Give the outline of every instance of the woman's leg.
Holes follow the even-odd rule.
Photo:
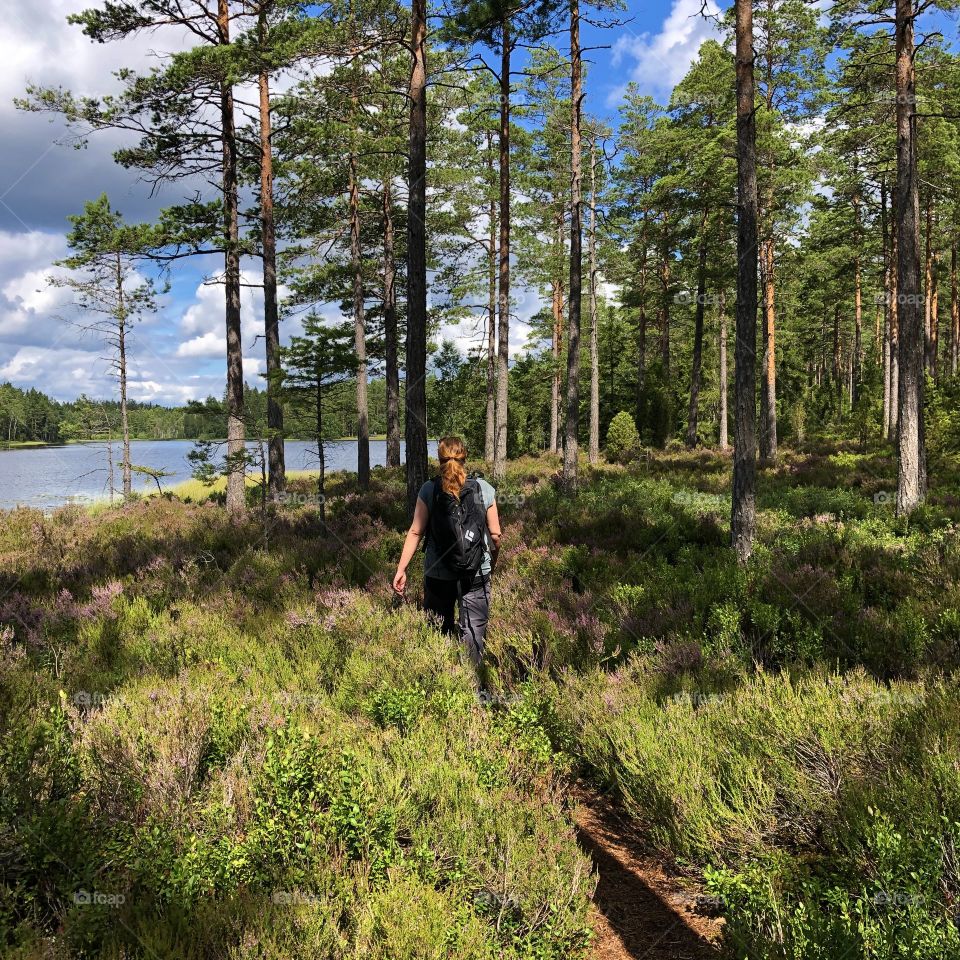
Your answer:
[[[424,607],[427,612],[437,615],[441,620],[441,629],[443,633],[450,635],[457,633],[455,621],[455,607],[457,596],[457,581],[424,576]]]
[[[459,619],[460,634],[469,660],[480,675],[484,653],[488,620],[490,596],[490,576],[478,574],[473,581],[462,585],[462,592],[460,600]]]

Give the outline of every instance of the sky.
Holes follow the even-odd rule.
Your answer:
[[[29,84],[60,85],[78,94],[102,94],[118,87],[111,73],[123,66],[145,71],[161,54],[185,45],[187,38],[171,31],[95,46],[65,19],[85,6],[83,0],[3,0],[5,29],[0,35],[0,126],[6,137],[0,156],[0,382],[9,381],[22,388],[35,387],[62,401],[78,396],[109,397],[115,390],[101,346],[72,325],[68,291],[48,285],[52,262],[66,254],[67,216],[80,212],[85,202],[107,192],[113,205],[132,221],[148,219],[183,196],[183,186],[166,185],[155,196],[134,172],[117,167],[111,156],[119,141],[112,135],[96,134],[82,150],[70,144],[61,120],[16,110],[13,101]],[[182,261],[157,313],[137,326],[130,345],[130,398],[171,405],[222,393],[226,369],[222,287],[203,282],[218,269],[215,258]],[[606,31],[584,25],[583,44],[590,64],[585,109],[616,126],[617,110],[627,83],[634,80],[643,92],[665,100],[715,27],[699,15],[701,0],[628,0],[628,9],[617,15],[626,22]],[[262,304],[257,263],[244,262],[243,315],[244,371],[249,384],[263,384],[263,340],[258,338]],[[510,345],[515,353],[524,346],[529,328],[524,321],[539,308],[535,291],[520,291]],[[442,331],[464,350],[477,336],[471,325]],[[295,320],[284,321],[284,339],[297,332]]]

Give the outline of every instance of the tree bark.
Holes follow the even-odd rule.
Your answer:
[[[582,91],[582,67],[579,34],[579,0],[570,0],[571,114],[571,215],[567,358],[566,411],[563,462],[563,481],[568,492],[576,494],[578,485],[578,434],[580,398],[579,393],[580,357],[582,242],[581,214],[582,208],[581,127]]]
[[[406,488],[408,513],[412,516],[420,488],[427,478],[427,435],[425,382],[427,326],[425,217],[426,213],[426,147],[427,123],[426,0],[411,0],[411,47],[412,63],[409,91],[410,114],[409,119],[407,284],[406,380],[405,401]]]
[[[880,179],[880,216],[883,259],[882,284],[883,294],[883,331],[882,340],[883,398],[882,433],[884,440],[890,439],[891,375],[891,288],[890,284],[891,266],[891,256],[887,210],[888,200],[885,176]]]
[[[665,388],[669,388],[670,376],[670,313],[669,294],[671,273],[670,269],[669,244],[669,221],[666,212],[663,217],[663,232],[661,238],[660,263],[661,299],[660,318],[660,349],[663,380]]]
[[[640,242],[642,249],[642,257],[640,267],[640,293],[639,312],[637,332],[637,381],[636,386],[637,426],[641,431],[644,425],[641,418],[643,394],[645,386],[646,364],[646,334],[647,326],[646,303],[646,283],[648,258],[647,235],[647,216],[645,211],[641,214],[642,218],[640,237]]]
[[[933,263],[931,242],[932,222],[932,200],[928,199],[925,208],[925,238],[924,271],[924,345],[925,368],[928,372],[932,372],[932,358],[931,354],[932,338],[932,320],[931,320]]]
[[[931,292],[930,296],[931,308],[929,348],[929,374],[936,381],[939,377],[939,282],[940,260],[939,253],[934,252],[931,270]]]
[[[851,359],[852,365],[851,408],[855,406],[859,395],[862,376],[863,355],[862,308],[862,283],[860,258],[857,254],[854,261],[855,283],[855,328],[853,353]]]
[[[560,358],[562,349],[563,285],[560,277],[555,277],[552,286],[552,325],[551,348],[552,363],[551,382],[550,437],[550,452],[555,453],[559,452],[560,390],[561,384]],[[558,219],[558,238],[561,242],[557,248],[562,250],[562,235],[563,217],[561,212]]]
[[[775,295],[775,266],[774,243],[772,236],[765,239],[762,245],[764,302],[763,313],[763,349],[760,409],[760,456],[765,462],[774,463],[778,452],[778,436],[776,406],[776,367],[775,334],[776,326]]]
[[[132,479],[130,437],[127,396],[126,328],[126,307],[123,283],[123,270],[121,254],[117,251],[116,258],[117,318],[118,372],[119,383],[121,427],[123,458],[121,466],[123,495],[127,499],[132,495]]]
[[[891,232],[890,305],[890,417],[888,434],[892,440],[898,438],[899,424],[899,319],[900,313],[898,279],[899,269],[899,250],[898,231],[896,227]],[[895,226],[898,222],[896,188],[891,195],[891,221]]]
[[[842,403],[843,380],[842,373],[842,356],[840,330],[841,312],[841,307],[838,301],[834,306],[833,331],[833,353],[832,380],[837,399],[837,409],[840,410]]]
[[[358,483],[361,490],[369,488],[370,471],[369,414],[368,406],[365,310],[365,302],[362,267],[359,187],[356,154],[351,152],[349,159],[349,203],[351,266],[353,286],[354,347],[356,359],[356,387],[358,466]]]
[[[705,206],[701,216],[697,276],[697,293],[695,309],[695,323],[691,376],[686,443],[688,448],[696,447],[698,440],[698,420],[702,362],[705,302],[706,296],[706,276],[707,242],[706,233],[708,213]]]
[[[491,191],[488,208],[488,239],[487,244],[488,266],[487,354],[486,379],[486,417],[484,458],[486,463],[492,466],[495,452],[496,363],[497,273],[497,202]],[[487,140],[488,175],[491,187],[494,181],[494,166],[491,136],[488,130]]]
[[[596,284],[596,150],[595,140],[591,140],[590,149],[591,174],[590,229],[588,241],[589,275],[590,341],[590,394],[588,456],[590,464],[596,464],[599,460],[599,371]]]
[[[735,0],[738,188],[737,247],[738,260],[737,283],[734,404],[734,454],[731,523],[731,543],[739,561],[746,562],[752,553],[756,524],[755,488],[756,482],[756,407],[757,233],[758,205],[756,165],[756,138],[752,0]]]
[[[960,289],[958,289],[958,242],[955,232],[951,242],[951,348],[950,367],[952,376],[956,376],[958,371],[958,361],[960,361]]]
[[[926,476],[923,411],[924,377],[923,317],[920,310],[919,210],[915,132],[914,14],[911,0],[896,0],[896,76],[898,255],[899,394],[898,469],[897,514],[907,515],[925,500]]]
[[[729,449],[728,434],[728,380],[727,357],[727,341],[728,337],[725,296],[722,290],[719,295],[720,330],[719,351],[719,363],[720,367],[719,376],[719,444],[721,452],[725,452]]]
[[[229,81],[223,80],[220,85],[222,176],[221,184],[224,200],[224,233],[226,352],[227,369],[226,386],[227,428],[227,478],[226,505],[229,512],[235,515],[245,510],[245,461],[244,387],[242,355],[241,316],[241,289],[238,206],[237,151],[235,130],[233,89]],[[220,45],[229,45],[230,14],[227,0],[218,0],[218,36]]]
[[[501,30],[499,160],[500,188],[499,192],[498,311],[498,343],[495,424],[496,441],[494,451],[493,474],[495,479],[501,480],[505,473],[507,454],[509,354],[510,302],[510,204],[510,141],[511,45],[509,11],[505,6]]]
[[[276,237],[274,211],[272,128],[270,101],[269,74],[265,67],[259,71],[260,157],[260,204],[263,264],[265,342],[267,381],[267,403],[269,494],[275,501],[281,498],[285,489],[285,461],[283,409],[280,398],[282,368],[281,363],[277,277]],[[266,18],[261,14],[258,26],[261,48],[266,44]]]
[[[315,426],[319,464],[317,486],[319,509],[321,520],[325,519],[325,464],[323,426],[323,385],[324,373],[318,352],[316,367],[316,393],[315,397],[316,417],[316,422]]]
[[[383,251],[384,261],[384,326],[385,348],[386,435],[386,466],[399,467],[401,462],[400,445],[398,342],[398,326],[396,296],[396,268],[394,247],[395,243],[392,202],[392,182],[389,174],[383,179],[382,196],[384,239]]]

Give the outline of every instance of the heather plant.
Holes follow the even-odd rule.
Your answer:
[[[706,450],[672,450],[624,465],[603,463],[586,471],[578,498],[567,498],[550,481],[556,458],[518,460],[498,487],[506,535],[496,574],[489,646],[493,709],[479,707],[468,671],[446,638],[416,610],[419,556],[411,566],[411,603],[394,610],[388,583],[406,519],[400,473],[375,469],[366,492],[344,475],[328,477],[325,517],[320,519],[310,477],[292,477],[289,498],[248,522],[228,519],[215,502],[156,496],[97,511],[12,511],[0,529],[0,818],[0,857],[6,866],[0,917],[6,950],[26,956],[58,946],[64,955],[413,957],[423,929],[456,956],[577,956],[586,948],[586,903],[593,883],[567,814],[567,779],[584,776],[614,792],[646,839],[723,903],[730,945],[740,956],[811,958],[951,955],[957,935],[949,905],[960,897],[956,866],[958,695],[953,675],[960,656],[960,500],[951,486],[933,487],[930,506],[903,523],[885,498],[894,465],[882,454],[843,448],[802,454],[787,450],[762,476],[757,547],[750,565],[735,564],[728,551],[728,458]]]

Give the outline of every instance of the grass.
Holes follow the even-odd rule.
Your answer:
[[[745,570],[731,559],[727,545],[729,459],[708,451],[660,453],[624,466],[586,467],[582,493],[571,502],[554,486],[555,458],[517,460],[497,494],[506,529],[489,644],[492,681],[508,699],[493,713],[476,706],[469,671],[413,604],[394,609],[388,584],[404,534],[403,478],[399,471],[377,470],[366,493],[346,474],[329,476],[326,525],[311,504],[312,476],[292,476],[289,504],[235,523],[214,503],[156,496],[113,509],[10,512],[0,532],[0,863],[4,864],[0,927],[7,955],[18,957],[577,957],[588,949],[586,906],[593,882],[568,816],[566,784],[576,774],[614,792],[653,848],[708,891],[724,914],[731,957],[810,960],[958,957],[956,905],[960,900],[960,695],[956,675],[960,652],[960,496],[943,480],[909,524],[892,516],[892,463],[883,452],[793,451],[762,473],[757,554]]]

